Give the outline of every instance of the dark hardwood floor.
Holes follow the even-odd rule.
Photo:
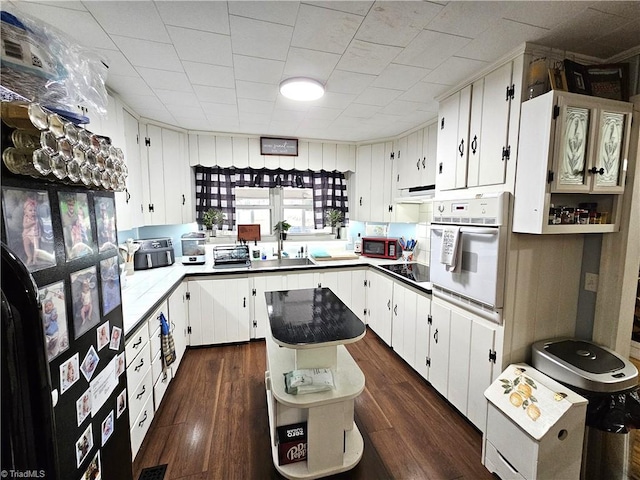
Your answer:
[[[239,345],[192,349],[186,352],[176,378],[172,381],[133,465],[134,479],[138,479],[141,469],[161,464],[168,464],[165,480],[244,479],[282,479],[272,464],[264,383],[265,359],[265,342],[257,341]],[[363,436],[365,445],[363,458],[353,470],[329,478],[340,479],[443,479],[493,479],[481,463],[481,434],[373,333],[368,330],[364,339],[347,347],[364,373],[366,381],[365,391],[356,399],[355,410],[356,422]]]

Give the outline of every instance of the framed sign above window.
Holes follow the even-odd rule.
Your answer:
[[[298,139],[284,138],[262,137],[260,139],[261,155],[269,155],[292,156],[298,156]]]

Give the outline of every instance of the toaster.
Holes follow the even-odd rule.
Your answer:
[[[167,237],[162,238],[144,239],[134,240],[134,243],[139,244],[140,248],[134,253],[134,270],[143,270],[173,265],[175,261],[175,255],[171,238]]]

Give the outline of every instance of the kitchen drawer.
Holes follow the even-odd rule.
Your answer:
[[[151,366],[152,372],[153,384],[155,385],[163,371],[163,365],[162,356],[159,351],[152,362]]]
[[[163,372],[160,377],[154,386],[154,400],[155,410],[157,411],[160,406],[162,400],[170,382],[172,378],[171,375],[171,370],[170,368]]]
[[[512,467],[523,477],[529,479],[534,479],[537,475],[537,466],[539,443],[518,427],[503,413],[490,403],[488,410],[487,429],[486,436],[489,443],[493,444],[495,448],[504,458],[508,459]]]
[[[515,470],[497,450],[492,443],[487,440],[485,450],[485,467],[492,473],[496,473],[501,480],[524,480],[526,479]]]
[[[154,414],[153,403],[153,397],[149,395],[136,418],[131,424],[130,432],[131,438],[132,458],[134,459],[152,422]]]
[[[137,387],[129,390],[129,416],[131,425],[133,425],[133,419],[137,418],[138,415],[149,397],[152,397],[153,387],[151,372],[150,368],[149,368],[146,375]]]
[[[134,389],[138,386],[142,379],[150,369],[151,365],[149,350],[149,344],[147,343],[138,356],[134,359],[132,364],[128,365],[126,369],[127,379],[127,383],[130,389]]]
[[[141,329],[140,327],[131,338],[127,340],[125,348],[125,355],[127,367],[132,364],[134,360],[148,343],[149,339],[148,330],[144,325]]]
[[[165,300],[156,308],[152,315],[147,318],[148,330],[150,337],[156,330],[156,329],[160,327],[160,322],[159,317],[160,313],[163,313],[168,322],[168,312],[167,301]]]
[[[151,334],[149,340],[150,346],[151,358],[155,358],[157,354],[161,351],[161,329],[159,325],[156,330]],[[153,324],[149,320],[149,325]]]

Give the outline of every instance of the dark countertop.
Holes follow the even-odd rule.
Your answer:
[[[265,292],[267,306],[273,339],[280,345],[292,347],[319,346],[350,343],[359,340],[365,334],[365,324],[328,288],[315,288],[309,289]]]

